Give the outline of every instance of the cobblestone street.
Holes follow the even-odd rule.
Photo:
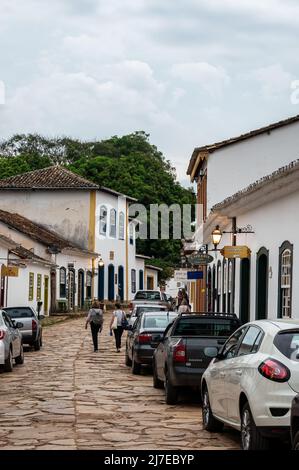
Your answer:
[[[0,449],[132,449],[172,450],[179,449],[239,449],[239,435],[230,430],[222,434],[211,434],[202,430],[200,405],[195,403],[181,403],[174,407],[165,405],[163,390],[155,390],[152,386],[152,376],[147,372],[140,376],[133,376],[130,371],[124,364],[124,343],[121,354],[116,354],[113,341],[108,332],[109,317],[106,317],[102,335],[100,339],[100,350],[97,354],[93,353],[90,332],[84,331],[84,319],[74,320],[44,328],[44,346],[40,352],[26,351],[24,366],[15,366],[13,374],[0,373]]]

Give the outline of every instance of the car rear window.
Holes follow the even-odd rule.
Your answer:
[[[143,328],[148,329],[153,328],[162,329],[166,329],[166,328],[171,321],[177,316],[175,315],[168,315],[164,314],[166,315],[156,316],[145,316],[143,324]]]
[[[299,360],[299,330],[288,330],[286,331],[279,332],[276,336],[274,340],[274,344],[276,347],[283,355],[292,360],[297,361]]]
[[[153,307],[137,307],[136,312],[136,316],[139,316],[141,313],[146,312],[164,311],[167,309],[165,307],[161,307],[157,306],[156,307],[152,306]]]
[[[156,291],[157,292],[145,291],[141,291],[136,293],[134,300],[161,300],[160,296],[160,292]]]
[[[229,337],[239,326],[238,320],[222,319],[209,319],[193,318],[195,319],[187,318],[182,318],[177,324],[175,329],[173,333],[174,336],[198,336],[221,337]]]
[[[34,317],[34,315],[31,309],[29,308],[6,308],[5,311],[9,316],[11,318],[30,318]]]

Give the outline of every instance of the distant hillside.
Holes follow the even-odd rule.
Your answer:
[[[176,171],[156,147],[149,142],[149,135],[143,132],[136,132],[122,137],[113,136],[109,140],[85,142],[69,138],[59,138],[51,139],[36,135],[16,135],[10,139],[0,144],[0,177],[2,178],[28,171],[45,167],[57,163],[64,165],[71,170],[97,183],[126,194],[135,198],[147,207],[151,204],[195,204],[195,195],[192,189],[183,188],[176,179]],[[164,267],[173,266],[180,261],[180,240],[138,240],[138,251],[157,258],[157,265]],[[164,278],[169,272],[164,270]]]

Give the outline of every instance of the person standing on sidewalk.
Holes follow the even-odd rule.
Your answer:
[[[103,304],[101,304],[97,301],[94,301],[88,314],[85,325],[85,329],[87,329],[89,323],[90,324],[92,337],[94,348],[94,352],[98,352],[98,333],[102,331],[103,323]]]
[[[120,352],[121,344],[121,338],[124,330],[124,326],[123,326],[126,321],[126,317],[125,312],[121,309],[121,305],[118,303],[115,304],[115,309],[113,312],[110,324],[110,330],[113,330],[115,338],[116,349],[118,353]]]

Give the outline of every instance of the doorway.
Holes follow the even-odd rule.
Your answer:
[[[83,309],[84,305],[84,272],[82,269],[78,271],[78,309]]]
[[[108,267],[108,299],[109,301],[113,301],[115,299],[114,288],[114,284],[115,280],[114,275],[115,272],[114,267],[111,263]]]
[[[267,319],[268,297],[268,263],[269,253],[267,249],[262,247],[257,254],[257,258],[256,277],[256,319]]]
[[[44,315],[46,315],[48,314],[49,296],[49,276],[44,276]]]
[[[124,299],[124,270],[123,266],[119,266],[118,271],[118,294],[121,301],[125,300]]]
[[[245,258],[241,260],[240,267],[240,307],[239,316],[241,320],[242,324],[244,324],[250,321],[250,258]]]
[[[70,310],[74,310],[75,304],[75,273],[73,269],[69,269],[68,278],[68,309]]]
[[[51,282],[50,289],[51,293],[50,295],[51,299],[50,308],[50,313],[54,313],[56,310],[56,270],[52,270],[51,273]]]
[[[98,300],[103,301],[105,297],[104,290],[105,286],[104,279],[105,272],[104,270],[104,266],[99,266],[98,269]]]

